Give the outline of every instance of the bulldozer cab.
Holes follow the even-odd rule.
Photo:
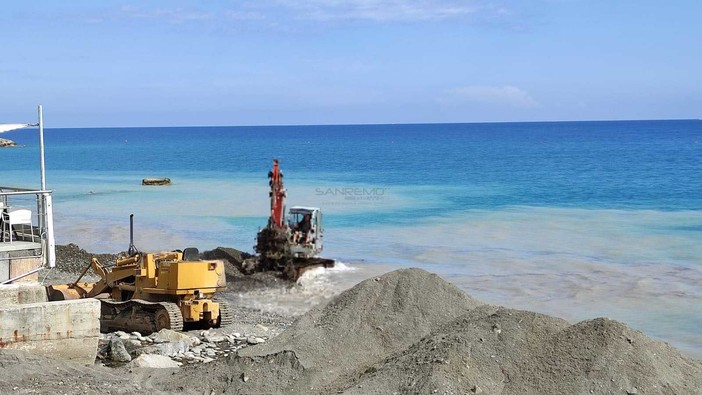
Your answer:
[[[290,230],[290,242],[292,256],[298,258],[309,258],[317,256],[323,250],[323,237],[322,214],[319,208],[297,206],[290,208],[287,218],[288,226]]]

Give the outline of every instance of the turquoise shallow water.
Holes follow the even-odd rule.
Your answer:
[[[702,121],[685,121],[578,122],[491,124],[74,129],[46,129],[47,184],[55,193],[55,212],[58,243],[74,242],[91,251],[120,251],[128,245],[128,214],[136,214],[136,244],[143,250],[229,246],[251,251],[257,229],[265,224],[268,203],[266,175],[274,158],[280,158],[291,204],[322,206],[327,229],[325,255],[344,261],[350,269],[336,272],[329,281],[336,288],[396,267],[417,266],[433,271],[482,300],[555,314],[573,321],[601,316],[619,319],[648,334],[666,340],[702,359],[702,177]],[[3,185],[36,187],[39,183],[36,129],[4,133],[24,146],[0,151]],[[175,184],[165,188],[141,187],[140,180],[146,177],[170,177]]]

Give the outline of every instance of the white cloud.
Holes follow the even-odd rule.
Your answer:
[[[526,91],[514,86],[465,86],[449,90],[447,99],[443,100],[444,102],[457,103],[467,102],[492,105],[504,105],[516,108],[533,108],[539,106],[538,102],[531,97]]]
[[[118,13],[118,17],[126,19],[161,20],[178,24],[183,23],[209,21],[216,19],[218,17],[212,12],[185,8],[181,7],[171,8],[157,8],[151,9],[142,7],[128,6],[122,6]]]
[[[300,28],[319,25],[328,27],[347,23],[366,22],[378,24],[391,23],[439,23],[449,21],[476,24],[486,23],[493,24],[505,23],[512,24],[514,18],[512,5],[504,5],[506,0],[242,0],[234,2],[211,3],[188,0],[179,2],[177,6],[173,5],[166,0],[160,0],[155,2],[144,2],[115,7],[107,7],[98,6],[86,11],[64,11],[64,17],[90,24],[100,24],[110,22],[162,23],[187,26],[230,29],[234,26],[255,30],[294,31]]]
[[[494,8],[483,0],[259,0],[251,1],[232,2],[228,4],[218,4],[216,8],[200,2],[181,2],[179,7],[169,7],[166,2],[156,6],[140,2],[133,5],[125,5],[113,10],[105,9],[81,17],[84,21],[99,23],[112,18],[143,20],[161,20],[178,24],[187,22],[241,20],[258,21],[282,21],[287,20],[331,22],[338,21],[410,22],[415,21],[436,21],[469,17],[475,14],[495,14]]]
[[[78,16],[77,18],[87,23],[102,23],[111,20],[123,21],[124,20],[160,21],[173,24],[224,22],[235,20],[242,21],[252,21],[265,19],[265,15],[260,12],[242,7],[234,7],[221,11],[217,11],[200,7],[196,8],[182,7],[148,7],[142,4],[137,5],[124,5],[118,8],[112,9],[99,9],[90,13],[84,13]]]
[[[423,0],[408,1],[404,0],[278,0],[277,3],[299,13],[299,17],[307,19],[322,21],[349,20],[390,21],[416,21],[439,20],[461,17],[475,13],[477,9],[471,1]]]
[[[460,21],[474,23],[497,23],[514,19],[512,7],[504,5],[505,0],[306,0],[245,0],[234,2],[212,4],[188,0],[179,2],[177,6],[172,6],[165,0],[154,3],[137,2],[112,8],[99,7],[72,17],[87,23],[98,24],[114,20],[127,21],[165,22],[175,25],[191,24],[196,25],[208,24],[227,26],[233,22],[246,24],[250,27],[256,28],[285,30],[296,27],[300,24],[320,23],[331,25],[362,21],[374,23],[394,23]]]

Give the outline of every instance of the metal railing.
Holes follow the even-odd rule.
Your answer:
[[[52,191],[48,190],[36,190],[21,188],[0,186],[0,222],[6,221],[12,211],[20,209],[31,209],[31,225],[23,225],[21,230],[2,223],[2,238],[0,242],[0,261],[25,258],[41,258],[41,267],[33,268],[13,278],[1,281],[0,284],[12,282],[36,272],[45,266],[54,267],[55,263],[55,246],[53,230]],[[22,242],[14,245],[9,240]],[[10,240],[8,232],[13,235]]]

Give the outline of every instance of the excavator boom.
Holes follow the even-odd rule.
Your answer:
[[[282,228],[284,224],[284,213],[286,192],[283,185],[283,175],[279,167],[279,162],[276,158],[273,164],[273,168],[269,174],[269,182],[271,189],[270,193],[271,201],[271,211],[270,220],[272,224],[280,228]]]

